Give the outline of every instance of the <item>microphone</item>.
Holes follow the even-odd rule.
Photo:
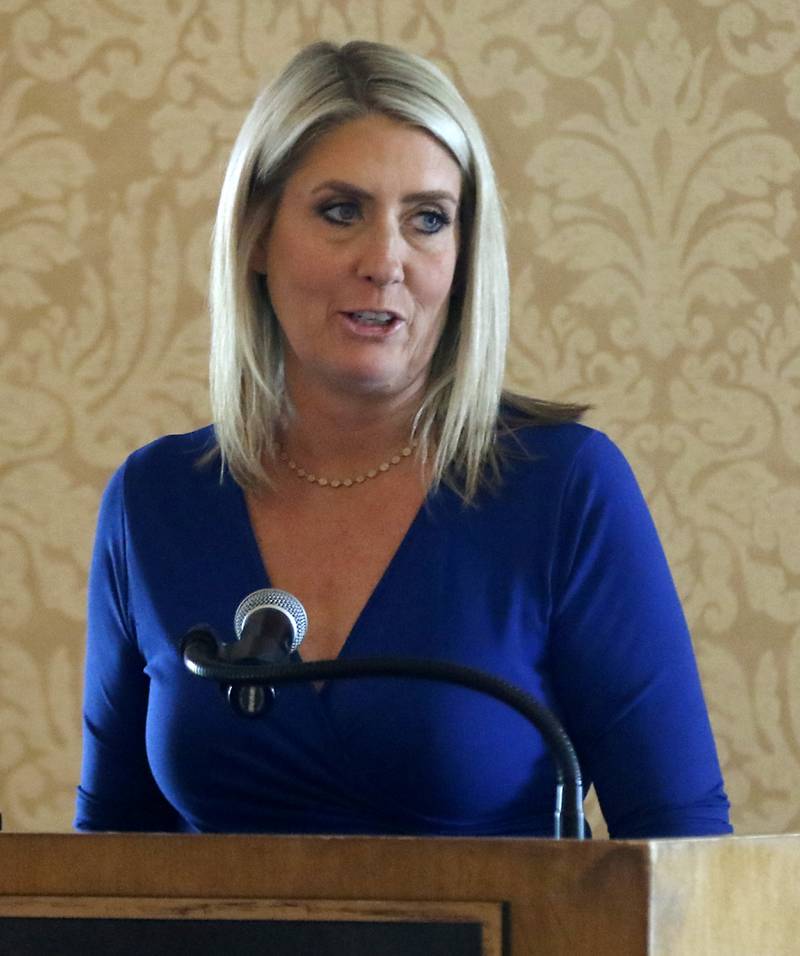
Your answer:
[[[237,713],[250,717],[259,715],[275,697],[275,685],[279,684],[373,677],[395,677],[437,681],[467,687],[503,702],[526,718],[541,734],[548,745],[555,764],[556,786],[554,817],[554,835],[583,839],[585,835],[582,774],[578,758],[571,741],[555,715],[527,693],[499,678],[475,669],[447,661],[395,658],[338,659],[307,662],[289,660],[289,655],[298,647],[306,632],[307,616],[300,602],[289,593],[273,589],[266,589],[247,596],[240,604],[235,617],[238,642],[220,644],[206,628],[194,628],[183,638],[181,652],[185,667],[195,676],[227,685],[228,700]]]
[[[307,614],[301,602],[288,592],[271,588],[256,591],[246,596],[237,607],[234,618],[234,625],[237,641],[222,645],[219,650],[221,659],[230,662],[267,662],[284,660],[298,648],[304,637],[308,626]]]
[[[250,665],[278,664],[286,661],[299,646],[305,635],[308,623],[306,612],[299,600],[284,590],[270,588],[256,591],[246,596],[237,607],[234,617],[235,641],[221,644],[205,626],[198,626],[189,630],[182,643],[182,655],[191,657],[197,654],[211,657],[220,664],[233,666],[240,671]],[[272,703],[276,695],[275,686],[260,680],[256,682],[223,683],[223,689],[232,708],[239,716],[254,717],[261,715]]]
[[[287,591],[269,588],[252,592],[241,601],[234,615],[234,625],[237,641],[219,646],[218,656],[221,661],[237,664],[254,664],[277,663],[289,658],[303,640],[307,629],[307,615],[301,602]],[[225,693],[233,710],[241,716],[256,717],[271,707],[277,693],[273,685],[261,682],[252,684],[229,684]]]

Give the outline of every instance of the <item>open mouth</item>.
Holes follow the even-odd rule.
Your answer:
[[[361,324],[372,326],[387,326],[397,319],[394,313],[383,311],[357,311],[348,313],[351,319]]]
[[[401,319],[396,313],[385,311],[358,310],[344,313],[353,324],[363,330],[389,330],[400,323]]]

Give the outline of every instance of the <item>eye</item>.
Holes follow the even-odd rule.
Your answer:
[[[415,215],[416,225],[417,229],[424,234],[433,235],[450,225],[451,221],[450,217],[441,210],[430,209],[421,211]]]
[[[337,225],[347,225],[357,220],[360,216],[360,210],[357,203],[350,201],[336,201],[338,202],[329,203],[320,208],[321,214],[327,221]]]

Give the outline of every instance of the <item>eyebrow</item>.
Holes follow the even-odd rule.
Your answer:
[[[453,194],[446,190],[429,190],[420,191],[404,195],[401,201],[406,204],[429,201],[448,201],[457,207],[459,201]],[[364,199],[369,199],[373,198],[371,193],[359,187],[345,181],[335,180],[328,180],[315,187],[312,191],[312,195],[325,190],[346,193]]]

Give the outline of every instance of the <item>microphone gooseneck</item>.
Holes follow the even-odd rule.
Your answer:
[[[313,662],[290,661],[285,650],[282,658],[224,660],[221,654],[223,648],[207,630],[196,628],[187,634],[182,643],[182,651],[185,667],[194,675],[227,685],[229,701],[236,711],[246,716],[253,716],[263,711],[266,702],[258,694],[274,696],[276,686],[282,684],[368,677],[396,677],[440,681],[470,688],[506,703],[533,724],[548,744],[554,759],[557,781],[554,818],[554,836],[583,839],[585,835],[582,775],[578,759],[571,741],[555,715],[530,695],[500,678],[452,662],[420,659],[380,658],[326,660]],[[307,617],[299,601],[290,594],[270,591],[288,598],[280,604],[283,611],[293,602],[302,610],[295,628],[302,635],[292,649],[298,647],[307,626]],[[255,596],[266,592],[255,592],[240,603],[240,608],[252,599],[251,608],[260,606]],[[254,710],[247,710],[247,700],[252,700]],[[248,616],[246,612],[242,617],[242,632]]]

